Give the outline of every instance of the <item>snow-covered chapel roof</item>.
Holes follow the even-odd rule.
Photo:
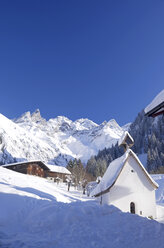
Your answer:
[[[134,143],[134,141],[132,137],[129,133],[128,131],[125,131],[119,140],[118,145],[120,146],[127,143],[127,139],[129,139],[129,143],[130,141],[129,146],[132,146]]]
[[[154,188],[158,188],[158,184],[154,181],[145,169],[144,167],[137,156],[136,155],[131,149],[128,149],[124,155],[116,159],[110,163],[101,181],[97,186],[91,193],[90,195],[92,196],[96,196],[96,197],[108,192],[109,189],[114,186],[114,185],[122,170],[129,156],[133,156],[136,160],[143,171],[151,182],[153,184]]]
[[[144,110],[146,115],[150,116],[154,116],[153,117],[161,113],[162,112],[163,114],[164,110],[164,90],[162,90]]]

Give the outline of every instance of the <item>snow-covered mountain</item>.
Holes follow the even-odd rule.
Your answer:
[[[65,165],[70,158],[80,158],[84,163],[93,155],[97,154],[98,151],[106,147],[108,148],[116,143],[123,133],[124,129],[119,126],[115,120],[106,121],[99,125],[88,119],[81,119],[74,121],[74,122],[63,116],[59,116],[53,119],[49,119],[48,121],[41,117],[39,109],[38,109],[33,113],[27,112],[17,119],[11,120],[0,114],[0,163],[3,164],[25,160],[41,160],[52,164]]]

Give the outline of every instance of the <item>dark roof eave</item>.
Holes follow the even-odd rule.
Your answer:
[[[43,162],[38,160],[39,161],[25,161],[18,163],[20,162],[18,162],[14,164],[9,165],[11,164],[9,164],[5,166],[4,164],[3,166],[4,168],[8,168],[18,165],[22,165],[22,166],[26,164],[35,163],[33,164],[37,163],[41,165],[41,169],[42,168],[47,171],[51,171],[50,170]]]
[[[154,117],[159,115],[163,113],[164,113],[164,111],[163,111],[156,113],[158,111],[162,108],[164,107],[164,101],[158,105],[149,111],[150,112],[145,113],[145,116],[149,116],[147,117],[151,116]]]

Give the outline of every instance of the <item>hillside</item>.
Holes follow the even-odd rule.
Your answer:
[[[41,160],[47,163],[61,165],[67,165],[68,160],[76,158],[82,160],[85,164],[92,155],[96,155],[98,151],[106,147],[110,147],[117,142],[122,134],[123,130],[116,122],[115,120],[111,120],[108,122],[104,122],[99,125],[88,119],[81,119],[74,121],[74,122],[63,116],[59,116],[53,119],[47,121],[41,117],[39,109],[33,113],[27,112],[19,118],[13,120],[13,121],[0,114],[0,163],[4,164],[16,162],[23,160]]]
[[[163,247],[164,239],[164,225],[152,220],[127,213],[123,213],[112,206],[100,206],[92,199],[86,197],[72,187],[69,193],[67,187],[63,184],[57,185],[42,178],[25,175],[2,168],[0,168],[0,197],[1,201],[0,222],[0,247],[3,248],[53,248],[51,247],[60,248],[93,248],[105,248],[109,247],[114,248],[122,248],[126,247],[135,248],[146,248]],[[163,198],[158,195],[158,203],[162,204]],[[163,186],[160,190],[160,195],[163,195],[164,189]],[[156,180],[163,182],[159,176]]]
[[[143,164],[150,173],[164,173],[164,116],[159,116],[155,118],[145,116],[144,111],[141,111],[137,116],[133,123],[127,128],[134,140],[134,145],[132,149],[138,156]],[[87,166],[87,171],[95,176],[99,176],[99,168],[103,165],[106,169],[110,162],[119,157],[123,154],[123,150],[119,147],[117,143],[115,145],[107,149],[106,148],[98,152],[98,154],[89,160]]]
[[[133,148],[134,152],[138,155],[144,165],[150,173],[164,173],[164,116],[159,116],[155,118],[145,116],[144,111],[141,111],[133,122],[120,127],[115,120],[105,121],[99,125],[88,119],[81,119],[74,121],[72,121],[65,117],[61,116],[47,120],[42,117],[39,110],[37,110],[33,113],[27,112],[17,119],[11,120],[0,114],[0,164],[4,164],[18,162],[24,160],[41,160],[47,163],[61,165],[65,166],[70,159],[81,159],[84,164],[87,164],[87,171],[95,177],[102,176],[111,161],[122,155],[122,151],[117,144],[124,130],[128,130],[134,139],[135,142]]]

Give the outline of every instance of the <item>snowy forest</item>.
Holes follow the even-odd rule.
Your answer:
[[[147,160],[146,169],[151,173],[164,173],[164,116],[160,116],[156,118],[148,117],[144,116],[144,111],[141,111],[136,118],[134,122],[130,125],[129,132],[132,136],[134,140],[134,145],[132,149],[137,155],[142,154],[147,154]],[[123,150],[120,146],[119,148],[118,143],[116,145],[111,147],[112,148],[105,149],[101,151],[95,156],[91,157],[88,161],[86,167],[86,171],[95,177],[102,176],[106,170],[106,169],[111,161],[119,157],[123,154]]]

